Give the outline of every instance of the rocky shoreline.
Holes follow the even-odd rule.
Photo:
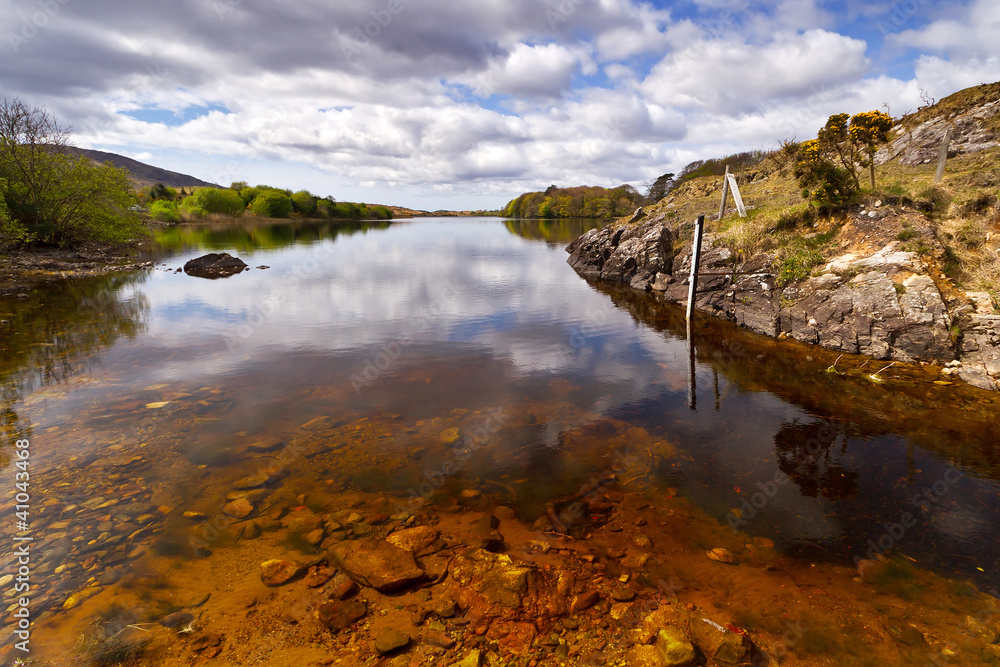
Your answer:
[[[38,283],[48,283],[67,278],[101,275],[118,271],[130,271],[153,268],[154,263],[149,261],[137,261],[138,249],[137,245],[120,247],[88,246],[72,250],[50,249],[33,249],[14,252],[2,258],[3,269],[0,273],[0,296],[25,298]]]
[[[1000,315],[995,315],[989,294],[965,294],[963,298],[944,298],[932,268],[916,253],[903,250],[899,242],[889,241],[871,253],[844,253],[825,262],[816,275],[780,287],[773,255],[761,254],[742,260],[708,233],[704,240],[695,308],[700,312],[732,321],[765,336],[803,342],[850,354],[862,354],[881,360],[942,366],[942,382],[956,377],[979,389],[1000,390]],[[645,219],[639,212],[632,219],[587,232],[567,247],[570,265],[586,279],[623,283],[640,292],[650,292],[669,302],[686,303],[691,262],[690,246],[678,252],[673,251],[679,228],[661,213]],[[885,213],[861,211],[856,215],[862,220],[876,219]]]

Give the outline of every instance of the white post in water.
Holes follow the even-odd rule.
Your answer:
[[[943,136],[941,146],[939,152],[939,158],[938,165],[935,177],[935,185],[940,184],[942,181],[944,176],[945,166],[947,160],[950,140],[950,128],[947,128]]]
[[[688,369],[688,404],[691,411],[697,411],[696,363],[696,351],[693,340],[693,322],[688,318],[686,327],[687,335]]]
[[[686,316],[688,321],[692,320],[697,284],[697,276],[699,271],[703,229],[705,215],[700,215],[697,219],[695,226],[693,244],[692,244],[691,267],[689,282],[689,291]]]
[[[720,222],[724,217],[729,191],[729,167],[727,164],[723,182],[722,200],[718,218]]]

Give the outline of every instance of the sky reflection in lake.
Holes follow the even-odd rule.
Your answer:
[[[892,546],[923,563],[992,582],[997,570],[997,493],[994,446],[987,427],[997,403],[975,403],[979,396],[917,384],[881,387],[824,373],[822,352],[771,351],[755,338],[726,325],[703,325],[698,332],[698,410],[687,408],[687,351],[676,309],[638,295],[587,285],[566,263],[560,230],[493,219],[425,219],[336,234],[299,227],[291,237],[260,229],[200,243],[194,233],[146,277],[113,286],[133,323],[126,333],[87,349],[98,361],[48,391],[13,399],[17,413],[29,415],[39,428],[97,428],[116,405],[145,404],[151,387],[187,392],[206,387],[229,387],[237,397],[187,426],[184,447],[190,461],[222,466],[234,433],[270,432],[277,423],[297,424],[330,410],[346,418],[389,412],[412,422],[455,411],[517,406],[531,421],[508,425],[500,433],[504,446],[533,452],[527,460],[498,456],[490,468],[469,469],[462,474],[500,480],[502,475],[525,478],[535,500],[571,490],[577,479],[550,479],[537,462],[571,454],[566,437],[584,426],[606,422],[641,427],[681,452],[672,459],[650,455],[650,481],[679,488],[712,514],[752,534],[772,537],[788,552],[845,563],[866,551],[906,511],[916,514],[917,524]],[[174,271],[190,258],[228,246],[254,269],[213,282]],[[947,476],[950,470],[962,473],[935,502],[913,502],[914,496]],[[144,439],[171,427],[141,411],[131,418]],[[84,447],[69,437],[43,436],[62,454]],[[418,445],[401,433],[384,446],[404,449]],[[36,361],[23,359],[14,375],[24,375]],[[779,471],[791,478],[787,484],[769,485]],[[768,496],[762,506],[749,505],[758,491]],[[390,488],[409,475],[378,481]],[[60,326],[89,330],[65,318]],[[53,301],[68,314],[75,305]],[[956,426],[956,401],[963,413]]]

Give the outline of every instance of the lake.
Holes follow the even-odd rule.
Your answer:
[[[588,284],[567,265],[564,246],[597,222],[430,218],[387,223],[182,226],[161,230],[150,271],[57,282],[5,303],[2,353],[5,478],[13,480],[16,439],[30,440],[35,612],[39,621],[72,609],[105,586],[114,586],[145,557],[211,559],[222,539],[210,523],[232,499],[237,477],[264,473],[290,497],[307,498],[345,489],[392,498],[389,516],[430,502],[448,505],[469,489],[513,508],[529,523],[546,515],[546,505],[571,496],[590,480],[615,478],[623,488],[680,496],[705,520],[773,541],[777,552],[793,560],[854,568],[854,559],[894,554],[947,577],[969,579],[985,591],[1000,585],[1000,498],[995,396],[962,386],[934,384],[938,376],[919,367],[892,366],[760,338],[726,323],[697,318],[692,332],[694,375],[682,308],[614,286]],[[235,254],[251,265],[249,271],[217,281],[191,277],[177,270],[188,260],[209,251]],[[4,534],[13,535],[13,491],[5,496]],[[66,597],[83,588],[85,595],[66,608]],[[257,509],[270,502],[262,495],[248,496]]]

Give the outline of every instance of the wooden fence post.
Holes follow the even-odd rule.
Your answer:
[[[727,177],[737,210],[740,216],[744,218],[747,217],[746,210],[741,195],[736,179],[735,175],[729,173]]]
[[[720,222],[724,218],[729,191],[729,167],[727,164],[723,182],[723,186],[722,199],[718,218]]]

